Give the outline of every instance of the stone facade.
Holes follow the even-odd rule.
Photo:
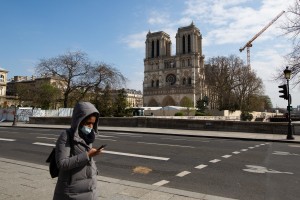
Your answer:
[[[190,26],[178,28],[176,36],[176,55],[172,56],[171,53],[171,43],[170,36],[166,33],[162,31],[152,33],[149,31],[146,38],[146,53],[144,61],[143,101],[145,106],[186,106],[187,102],[191,102],[194,107],[197,100],[205,95],[204,78],[204,56],[202,53],[202,36],[199,29],[192,23]]]

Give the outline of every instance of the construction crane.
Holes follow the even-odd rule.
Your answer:
[[[252,47],[252,42],[259,36],[268,28],[280,17],[282,16],[285,11],[283,11],[280,13],[268,24],[259,32],[250,40],[241,48],[239,50],[241,53],[247,46],[247,66],[250,67],[250,47]]]

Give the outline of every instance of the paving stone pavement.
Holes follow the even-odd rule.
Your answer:
[[[52,199],[57,178],[52,179],[48,171],[48,166],[13,160],[4,158],[0,158],[0,200],[48,200]],[[175,189],[150,185],[100,176],[98,178],[99,200],[198,200],[229,200],[229,198],[215,196]]]

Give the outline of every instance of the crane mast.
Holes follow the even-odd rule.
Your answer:
[[[282,14],[286,12],[284,11],[283,11],[280,13],[269,23],[259,32],[250,40],[241,48],[239,50],[241,53],[246,47],[247,49],[247,66],[250,67],[250,47],[252,47],[252,42],[258,37],[268,28],[280,17],[282,16],[280,15],[284,15]]]

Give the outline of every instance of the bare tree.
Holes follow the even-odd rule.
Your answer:
[[[88,92],[93,92],[95,88],[104,86],[108,84],[112,85],[125,84],[126,78],[116,69],[111,66],[104,63],[98,63],[92,64],[89,60],[86,53],[80,51],[75,52],[68,52],[62,55],[48,59],[41,59],[39,63],[36,68],[36,72],[41,75],[56,76],[60,78],[62,84],[61,88],[63,91],[63,103],[64,107],[68,107],[70,99],[71,94],[74,99],[71,99],[77,101],[84,99]]]
[[[248,67],[246,67],[241,59],[233,55],[228,57],[215,57],[208,60],[208,64],[206,65],[205,70],[206,83],[208,87],[209,93],[210,104],[215,104],[219,110],[231,110],[233,111],[238,109],[242,110],[259,109],[253,103],[252,98],[261,96],[263,92],[263,84],[261,79],[256,76],[255,72],[251,71]]]
[[[300,82],[300,77],[299,79],[300,71],[300,0],[295,0],[294,4],[293,5],[289,7],[286,17],[286,21],[282,28],[284,29],[286,34],[291,36],[293,43],[293,49],[291,53],[286,57],[288,57],[288,61],[290,68],[292,71],[292,75],[291,79],[293,84],[298,85]],[[283,69],[280,73],[279,77],[283,78]]]

